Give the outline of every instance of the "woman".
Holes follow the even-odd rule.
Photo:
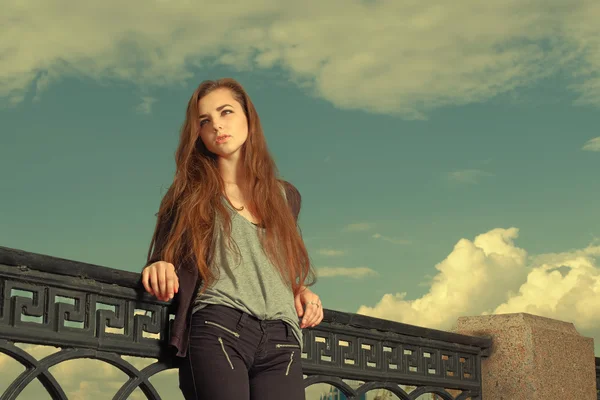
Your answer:
[[[296,223],[300,207],[300,194],[291,184],[278,180],[276,167],[268,151],[259,118],[252,102],[240,84],[231,79],[202,82],[190,99],[176,154],[176,171],[173,183],[162,200],[146,266],[142,274],[143,285],[149,293],[164,301],[174,299],[178,307],[171,331],[171,343],[177,350],[177,356],[185,358],[179,368],[180,388],[186,399],[261,399],[305,399],[301,364],[302,328],[317,326],[323,318],[322,306],[318,296],[306,287],[314,284],[314,275],[307,252]]]

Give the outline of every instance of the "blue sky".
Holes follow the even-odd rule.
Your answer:
[[[572,322],[587,336],[600,337],[600,320],[579,311],[584,300],[600,305],[600,292],[582,279],[599,280],[600,196],[600,38],[598,2],[580,0],[563,10],[560,1],[506,2],[476,12],[471,1],[408,6],[401,2],[333,2],[314,7],[266,0],[247,5],[214,5],[200,12],[184,2],[157,2],[157,7],[123,7],[116,2],[106,2],[94,9],[79,3],[66,10],[60,1],[38,3],[35,14],[9,1],[7,36],[0,40],[3,67],[0,72],[0,179],[2,183],[0,245],[138,272],[144,263],[159,201],[172,179],[178,133],[190,95],[201,80],[232,76],[243,84],[254,101],[282,177],[296,185],[304,198],[300,224],[313,261],[322,276],[315,288],[327,308],[368,314],[447,330],[458,316],[495,312],[530,312]],[[527,286],[540,270],[548,278],[554,266],[565,263],[573,268],[571,277],[536,282],[557,295],[550,301]],[[482,304],[464,309],[438,295],[454,291]],[[491,298],[486,293],[496,276],[507,276],[505,267],[514,272]],[[447,322],[439,323],[425,314],[450,303]],[[466,256],[456,246],[461,243],[482,257]],[[493,253],[516,262],[495,264]],[[573,290],[586,295],[573,300]],[[434,281],[445,287],[436,292]]]
[[[597,111],[591,107],[574,107],[568,91],[548,105],[542,96],[533,94],[525,106],[505,97],[463,107],[447,107],[431,112],[427,120],[405,120],[397,116],[339,109],[323,100],[315,99],[288,82],[269,79],[265,71],[239,73],[228,68],[200,69],[186,87],[157,89],[151,94],[157,99],[148,115],[135,112],[140,100],[129,83],[104,87],[93,81],[68,78],[42,92],[37,102],[30,93],[23,102],[1,111],[3,145],[0,163],[5,190],[0,241],[3,245],[137,272],[143,264],[161,194],[172,180],[174,151],[188,98],[200,79],[232,75],[244,84],[258,107],[270,147],[283,177],[296,184],[303,196],[301,227],[316,267],[369,267],[380,275],[361,279],[322,277],[316,287],[328,307],[354,312],[360,305],[373,303],[385,293],[405,290],[411,298],[421,296],[428,288],[420,285],[462,236],[469,238],[493,228],[517,226],[521,231],[519,245],[534,253],[565,250],[586,245],[600,234],[600,215],[597,204],[600,188],[596,178],[600,154],[582,150],[582,146],[597,133]],[[346,225],[363,224],[366,231],[347,232]],[[324,248],[346,253],[335,256],[322,255]],[[373,238],[376,233],[392,239]],[[540,82],[539,93],[547,88]]]

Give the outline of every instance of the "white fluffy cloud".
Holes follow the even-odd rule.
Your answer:
[[[302,2],[271,0],[203,4],[182,0],[148,2],[141,0],[123,2],[116,0],[92,3],[61,0],[36,0],[25,2],[10,0],[3,2],[2,17],[0,95],[12,103],[20,103],[29,89],[41,90],[67,76],[84,76],[102,81],[123,80],[137,84],[145,94],[154,87],[181,83],[189,79],[197,66],[215,63],[235,66],[240,69],[279,67],[288,73],[291,79],[314,95],[325,99],[339,107],[385,113],[397,113],[409,118],[422,118],[429,109],[446,105],[458,105],[482,101],[561,71],[576,78],[568,88],[578,94],[578,103],[600,105],[600,4],[595,0],[573,0],[568,5],[562,0],[510,0],[482,3],[477,0],[410,2],[366,2],[355,0],[308,1]]]
[[[514,241],[518,236],[518,230],[514,228],[505,229],[497,228],[477,236],[473,241],[466,239],[459,240],[452,251],[436,268],[439,272],[434,277],[428,292],[416,300],[406,300],[406,293],[387,294],[373,307],[361,306],[357,313],[438,329],[450,329],[459,316],[524,312],[574,323],[580,333],[593,337],[600,343],[600,316],[596,311],[600,306],[600,265],[596,262],[600,255],[600,245],[592,244],[585,248],[562,253],[528,256],[525,250],[516,246]]]
[[[582,249],[564,253],[542,255],[536,260],[534,266],[530,271],[525,282],[520,287],[518,293],[496,308],[493,313],[504,313],[525,312],[571,322],[579,329],[594,334],[598,343],[600,338],[600,315],[596,312],[600,307],[600,265],[596,262],[600,255],[600,245],[592,245]]]
[[[405,300],[406,293],[388,294],[374,307],[362,306],[357,313],[431,327],[449,328],[459,315],[478,314],[484,311],[490,311],[499,304],[507,299],[507,292],[518,287],[526,275],[526,252],[514,246],[513,239],[517,237],[518,229],[496,229],[476,237],[474,241],[462,239],[456,244],[451,254],[435,268],[440,272],[434,276],[429,292],[419,299],[413,300]]]

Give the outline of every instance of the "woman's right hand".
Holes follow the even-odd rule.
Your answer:
[[[142,282],[147,292],[162,301],[170,301],[178,291],[179,287],[179,280],[174,268],[173,264],[163,261],[158,261],[145,267],[142,272]]]

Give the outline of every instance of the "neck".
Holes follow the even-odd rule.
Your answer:
[[[240,152],[237,152],[226,158],[222,157],[219,157],[217,163],[220,174],[224,182],[230,184],[235,184],[241,187],[245,182],[245,175],[243,170],[243,166],[241,160]]]

